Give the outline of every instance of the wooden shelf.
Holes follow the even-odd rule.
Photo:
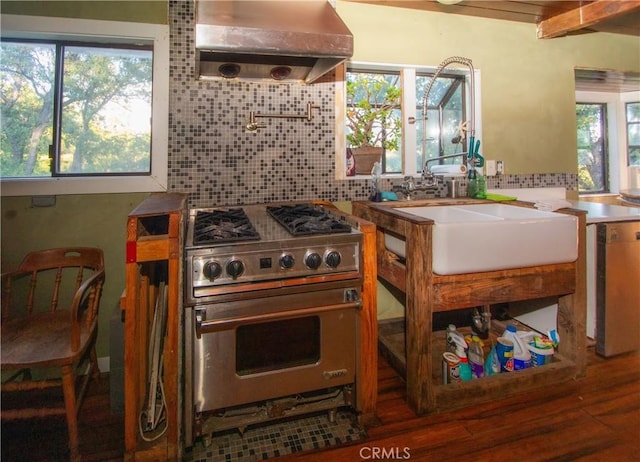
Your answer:
[[[552,362],[544,366],[486,377],[465,382],[443,384],[442,356],[445,351],[446,331],[434,331],[431,337],[431,358],[433,365],[431,381],[429,385],[433,388],[436,404],[432,410],[438,412],[465,407],[476,404],[502,398],[509,395],[533,390],[545,385],[551,385],[570,380],[579,373],[575,362],[559,354],[555,354]],[[398,374],[406,379],[405,318],[396,318],[381,321],[379,327],[379,348],[381,353]],[[499,331],[504,330],[504,323],[493,323],[494,331],[486,342],[487,347],[499,336]],[[464,334],[472,332],[469,328],[460,328],[460,332]],[[485,349],[485,359],[489,348]]]
[[[124,372],[125,418],[125,461],[166,460],[180,460],[181,382],[181,361],[180,352],[182,309],[181,269],[183,233],[186,207],[186,194],[152,194],[129,214],[127,224],[126,259],[126,286],[122,302],[125,313],[125,368]],[[145,404],[148,379],[148,348],[156,302],[160,286],[164,283],[167,288],[167,326],[162,354],[163,380],[166,405],[166,432],[153,441],[147,441],[141,437],[139,427],[140,414]]]

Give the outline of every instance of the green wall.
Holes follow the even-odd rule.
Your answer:
[[[106,279],[100,308],[97,352],[99,357],[109,356],[109,320],[118,306],[124,287],[125,251],[127,215],[145,198],[147,194],[99,194],[97,195],[77,195],[57,196],[55,206],[49,207],[32,207],[30,197],[3,197],[0,202],[2,212],[1,233],[2,272],[15,268],[26,254],[33,250],[57,247],[78,246],[93,246],[102,248],[105,254],[105,267]]]
[[[450,56],[462,56],[470,59],[481,74],[482,120],[482,152],[485,158],[505,160],[506,173],[577,173],[575,121],[575,98],[574,67],[615,69],[640,72],[640,39],[636,37],[603,33],[584,34],[547,40],[536,39],[536,25],[514,22],[339,1],[337,11],[353,33],[355,46],[354,61],[435,66]]]
[[[106,20],[161,24],[168,24],[168,2],[162,1],[141,1],[135,0],[113,1],[5,1],[1,5],[2,14],[17,14],[39,16],[48,16]]]

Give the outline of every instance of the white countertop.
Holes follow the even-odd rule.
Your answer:
[[[616,205],[605,204],[587,201],[574,200],[570,200],[574,208],[587,211],[587,214],[586,218],[587,224],[624,221],[640,221],[640,207],[631,207]]]
[[[640,221],[640,207],[634,207],[599,203],[587,201],[573,200],[569,200],[573,207],[587,212],[586,220],[588,224],[612,222],[625,221]],[[514,196],[519,200],[534,202],[547,199],[565,199],[566,195],[566,189],[558,187],[551,187],[549,188],[494,189],[489,189],[488,192],[510,196]]]

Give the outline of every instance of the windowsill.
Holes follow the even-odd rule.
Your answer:
[[[70,178],[50,178],[6,179],[0,181],[1,196],[27,196],[50,195],[81,194],[122,193],[153,192],[161,192],[167,190],[167,180],[166,175],[159,177],[153,176],[102,177]]]

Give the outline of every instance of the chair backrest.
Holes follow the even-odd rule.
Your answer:
[[[97,314],[104,277],[104,258],[102,249],[87,247],[68,247],[30,252],[21,263],[17,270],[2,275],[2,319],[21,315],[28,316],[44,309],[55,311],[60,307],[71,310],[72,319],[88,327],[97,322]],[[15,309],[20,309],[22,313],[17,313]]]

